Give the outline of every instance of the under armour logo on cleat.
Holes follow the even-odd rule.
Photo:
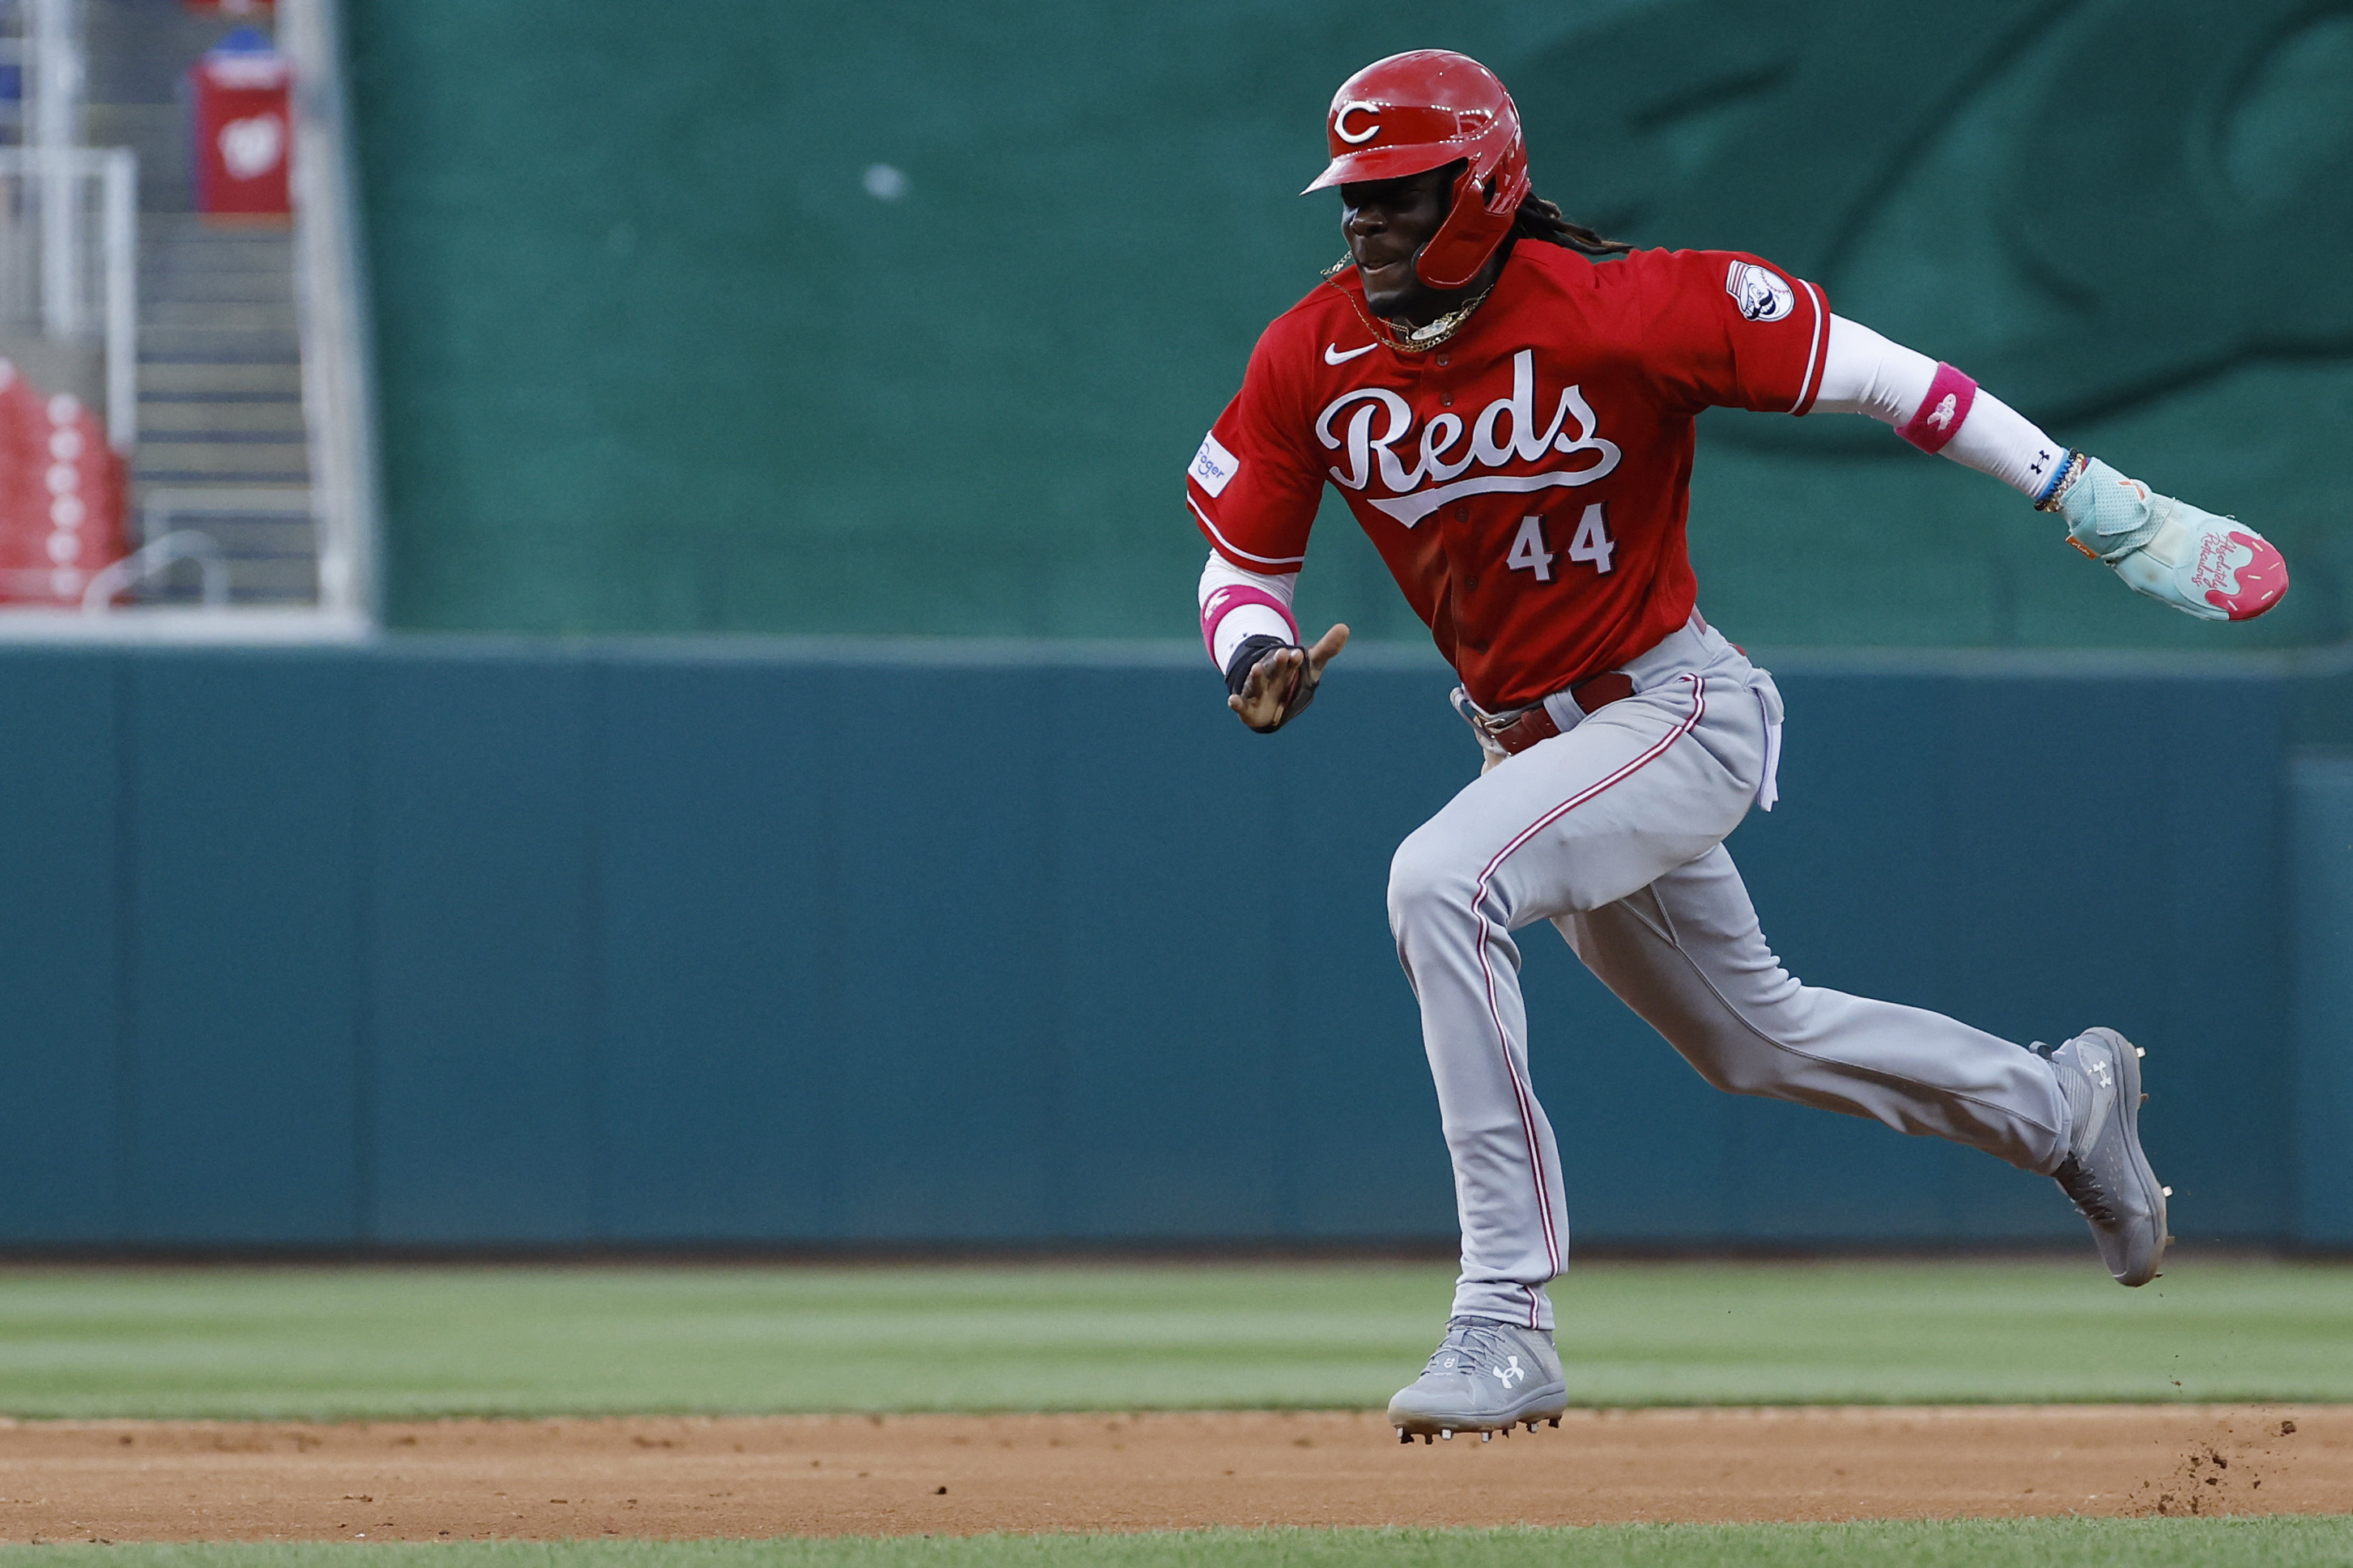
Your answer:
[[[2112,1068],[2109,1063],[2104,1060],[2093,1064],[2092,1070],[2096,1076],[2099,1086],[2103,1088],[2113,1087]]]
[[[1527,1375],[1526,1370],[1520,1365],[1518,1356],[1513,1355],[1507,1358],[1507,1366],[1493,1369],[1493,1374],[1508,1388],[1514,1381],[1524,1381]]]

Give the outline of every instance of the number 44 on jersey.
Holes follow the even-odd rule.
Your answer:
[[[1591,564],[1599,575],[1609,573],[1615,544],[1609,535],[1604,503],[1589,503],[1585,509],[1564,553],[1568,562]],[[1548,549],[1544,531],[1545,521],[1540,515],[1523,518],[1505,561],[1512,571],[1529,571],[1537,583],[1553,583],[1556,554]]]

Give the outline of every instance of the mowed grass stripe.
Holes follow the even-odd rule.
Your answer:
[[[1206,1531],[1116,1536],[1070,1535],[708,1542],[460,1542],[415,1545],[358,1543],[0,1546],[0,1564],[102,1563],[122,1568],[2335,1568],[2353,1559],[2353,1519],[2270,1517],[2235,1520],[2051,1520],[1814,1525],[1639,1526],[1467,1531]]]
[[[377,1418],[467,1415],[1376,1407],[1420,1367],[1446,1314],[1451,1271],[1430,1265],[1103,1265],[1018,1267],[18,1268],[0,1270],[0,1413],[25,1417]],[[2084,1259],[2005,1263],[1580,1264],[1555,1289],[1574,1400],[1590,1404],[2353,1400],[2353,1268],[2176,1258],[2166,1278],[2137,1292],[2108,1282],[2086,1249]]]

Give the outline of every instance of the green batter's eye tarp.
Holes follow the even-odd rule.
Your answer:
[[[394,624],[476,629],[834,632],[1185,637],[1201,547],[1180,506],[1180,472],[1264,326],[1340,251],[1334,198],[1293,195],[1321,161],[1321,116],[1335,84],[1377,55],[1432,43],[1477,54],[1512,85],[1529,128],[1536,188],[1578,218],[1644,245],[1747,248],[1822,285],[1837,310],[1957,366],[2066,439],[2169,491],[2263,529],[2296,569],[2290,598],[2229,646],[2316,645],[2346,637],[2353,401],[2353,15],[2284,0],[1972,0],[1923,10],[1844,0],[1504,1],[1440,21],[1401,0],[1214,0],[1178,8],[1031,0],[839,6],[712,0],[660,16],[611,0],[472,6],[456,0],[350,0],[351,62],[375,294]],[[1998,485],[1919,457],[1869,420],[1707,417],[1692,528],[1708,616],[1750,643],[2213,647],[2218,633],[2126,595]],[[1421,634],[1336,506],[1317,532],[1301,606],[1377,637]]]

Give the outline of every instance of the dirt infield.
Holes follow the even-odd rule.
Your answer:
[[[1402,1447],[1377,1413],[629,1419],[334,1425],[94,1422],[0,1425],[0,1538],[7,1541],[685,1537],[1163,1529],[1215,1524],[1406,1525],[1840,1520],[2077,1514],[2353,1512],[2353,1407],[2055,1407],[1627,1410],[1571,1414],[1556,1432]]]

